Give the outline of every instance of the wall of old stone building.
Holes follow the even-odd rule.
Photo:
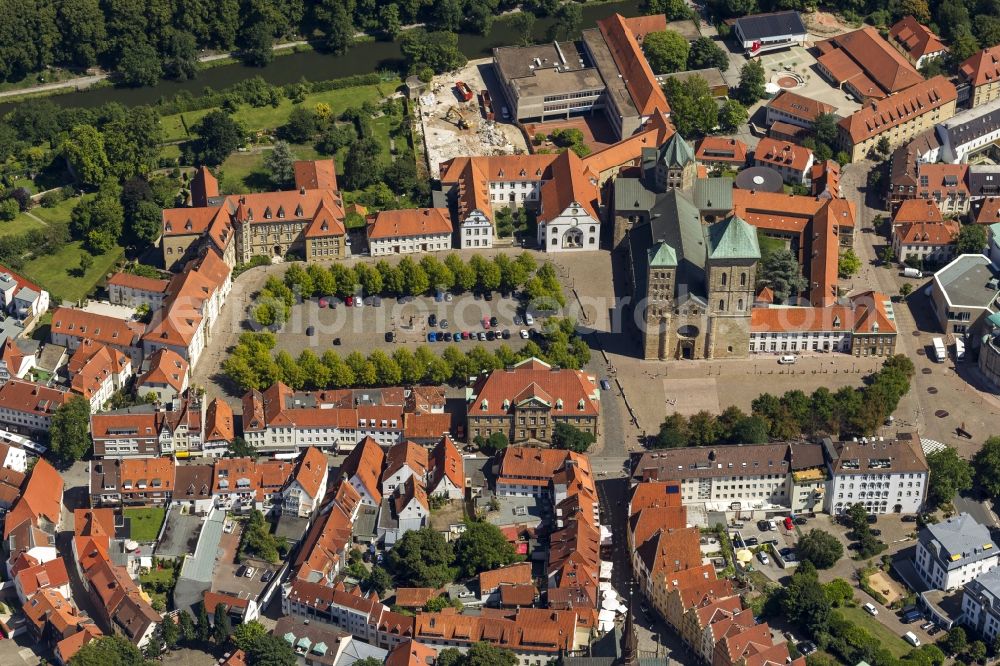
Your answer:
[[[708,358],[718,359],[731,358],[744,358],[749,355],[750,325],[749,309],[745,316],[712,316],[710,323]]]

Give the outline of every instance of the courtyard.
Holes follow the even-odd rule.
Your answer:
[[[819,72],[815,57],[804,47],[796,46],[785,50],[762,54],[758,59],[764,69],[766,81],[777,83],[779,79],[785,79],[781,73],[792,72],[800,81],[798,86],[787,88],[794,93],[834,106],[836,116],[846,117],[862,106],[844,91],[830,84]]]

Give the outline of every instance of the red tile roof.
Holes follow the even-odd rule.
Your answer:
[[[430,482],[427,487],[432,491],[436,489],[445,476],[460,491],[464,492],[465,487],[464,466],[464,460],[461,453],[449,436],[445,435],[432,451],[429,461],[430,469]]]
[[[438,589],[429,587],[401,587],[396,589],[396,594],[395,605],[405,608],[423,608],[429,600],[439,596],[440,593]]]
[[[892,217],[893,226],[911,223],[928,223],[940,224],[945,221],[937,203],[931,199],[908,199],[901,202]]]
[[[48,562],[20,570],[16,575],[18,581],[25,598],[29,598],[38,591],[45,588],[58,588],[69,584],[69,578],[65,563],[61,557]]]
[[[297,161],[293,164],[295,185],[297,189],[305,188],[307,190],[325,190],[334,191],[338,189],[335,164],[333,159],[327,160]]]
[[[59,525],[61,514],[61,503],[64,487],[62,478],[52,465],[43,458],[39,458],[33,468],[20,498],[5,518],[3,536],[5,540],[14,528],[26,521],[37,527],[42,517],[54,525]]]
[[[150,278],[129,273],[119,272],[113,275],[107,282],[107,286],[116,286],[155,293],[165,293],[168,285],[169,281],[165,279]]]
[[[910,63],[882,38],[874,27],[866,26],[858,30],[833,37],[816,46],[828,54],[831,48],[837,49],[846,55],[865,72],[865,77],[853,77],[852,84],[859,78],[866,80],[865,84],[855,86],[862,94],[879,97],[893,94],[922,82],[923,78]],[[838,62],[832,67],[827,65],[828,55],[819,57],[820,63],[827,66],[839,81],[852,80],[849,69]],[[881,90],[869,91],[865,89],[868,80],[873,81]]]
[[[532,566],[530,562],[522,562],[497,569],[481,572],[479,575],[479,584],[481,592],[495,590],[503,584],[513,585],[514,584],[528,584],[532,582]]]
[[[374,221],[368,225],[367,232],[369,239],[377,239],[406,238],[433,235],[452,234],[452,226],[449,211],[444,208],[419,208],[415,209],[391,210],[381,211],[374,216]]]
[[[993,83],[1000,79],[1000,45],[996,45],[977,52],[964,61],[959,68],[959,73],[975,87]]]
[[[957,222],[949,221],[936,223],[921,222],[917,223],[905,223],[893,230],[894,239],[904,245],[935,246],[949,245],[957,239],[960,226]]]
[[[436,662],[438,653],[435,649],[409,639],[399,644],[390,651],[384,662],[385,666],[429,666]]]
[[[747,158],[747,145],[740,140],[727,137],[707,136],[698,143],[696,151],[696,159],[700,162],[724,162],[736,165],[741,165],[745,163]]]
[[[657,112],[669,115],[670,108],[662,89],[625,18],[616,13],[598,21],[597,24],[625,82],[626,87],[640,115],[650,116]]]
[[[120,347],[136,346],[144,328],[141,323],[98,314],[72,308],[59,307],[53,312],[50,335],[61,334]]]
[[[803,175],[811,162],[812,150],[786,141],[779,141],[772,138],[761,138],[754,152],[754,161],[762,164],[793,170]]]
[[[208,205],[208,198],[219,197],[219,188],[217,179],[211,173],[207,167],[200,166],[191,181],[191,191],[192,205],[196,207],[203,207]]]
[[[183,390],[189,367],[188,362],[177,353],[169,348],[163,348],[153,353],[150,358],[148,371],[138,379],[137,385],[141,386],[149,384],[163,384],[169,386],[179,393]]]
[[[812,124],[819,115],[833,113],[836,109],[832,105],[786,90],[782,90],[766,104],[767,108],[782,112]]]
[[[472,390],[475,397],[469,404],[467,410],[469,414],[484,415],[503,415],[508,413],[513,406],[527,400],[541,401],[548,405],[551,415],[597,415],[601,408],[595,379],[581,371],[562,369],[555,370],[549,365],[532,357],[519,363],[509,369],[495,370],[478,378]]]
[[[380,477],[385,458],[381,448],[373,438],[368,436],[356,445],[345,459],[341,467],[341,474],[345,474],[348,480],[356,476],[377,505],[381,502],[382,495],[378,481]]]
[[[942,52],[947,50],[937,35],[927,27],[921,24],[912,16],[906,16],[890,28],[889,35],[890,41],[907,54],[912,62],[918,61],[921,57]]]
[[[938,76],[908,88],[904,91],[886,98],[870,102],[854,113],[840,120],[838,124],[854,144],[861,143],[919,115],[925,114],[956,100],[957,95],[955,86],[943,76]]]
[[[403,441],[392,445],[386,453],[384,464],[383,479],[390,477],[407,465],[413,473],[422,479],[426,473],[428,466],[428,451],[424,447],[409,441]]]
[[[988,197],[974,204],[975,215],[974,222],[977,224],[992,224],[1000,222],[1000,197]]]
[[[314,447],[309,447],[297,464],[294,478],[305,491],[314,499],[318,499],[321,487],[328,474],[328,461],[325,454],[319,449]]]

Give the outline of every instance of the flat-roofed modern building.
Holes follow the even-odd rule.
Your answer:
[[[669,106],[660,86],[641,49],[629,21],[617,13],[599,21],[597,28],[583,31],[580,40],[519,47],[494,48],[494,65],[508,102],[510,117],[517,122],[553,120],[602,111],[620,139],[631,135],[654,114],[669,114]]]
[[[794,11],[782,11],[748,16],[737,19],[733,25],[733,32],[747,55],[755,56],[765,52],[783,49],[796,45],[803,46],[807,38],[807,30],[798,12]]]
[[[931,302],[941,330],[960,337],[967,336],[974,346],[978,346],[978,339],[985,330],[987,317],[997,311],[997,298],[1000,294],[1000,275],[987,257],[981,254],[964,254],[957,257],[935,274],[931,286]]]

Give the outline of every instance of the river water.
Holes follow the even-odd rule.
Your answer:
[[[196,79],[183,82],[164,81],[154,87],[138,88],[104,88],[50,96],[51,101],[60,106],[93,107],[109,102],[117,102],[127,106],[151,104],[185,90],[197,95],[206,87],[220,90],[246,78],[260,76],[273,85],[284,85],[305,79],[314,81],[333,79],[385,69],[397,69],[402,61],[399,42],[373,41],[354,45],[345,56],[326,55],[312,50],[276,57],[266,68],[250,67],[239,64],[224,65],[200,71]],[[493,48],[518,43],[522,37],[508,28],[508,22],[497,21],[489,35],[459,34],[459,49],[471,59],[489,56]],[[640,0],[622,0],[583,7],[583,28],[593,27],[597,20],[617,12],[625,16],[639,15]],[[535,41],[542,41],[553,20],[546,18],[535,21],[534,34]],[[0,116],[9,111],[17,102],[0,105]]]

